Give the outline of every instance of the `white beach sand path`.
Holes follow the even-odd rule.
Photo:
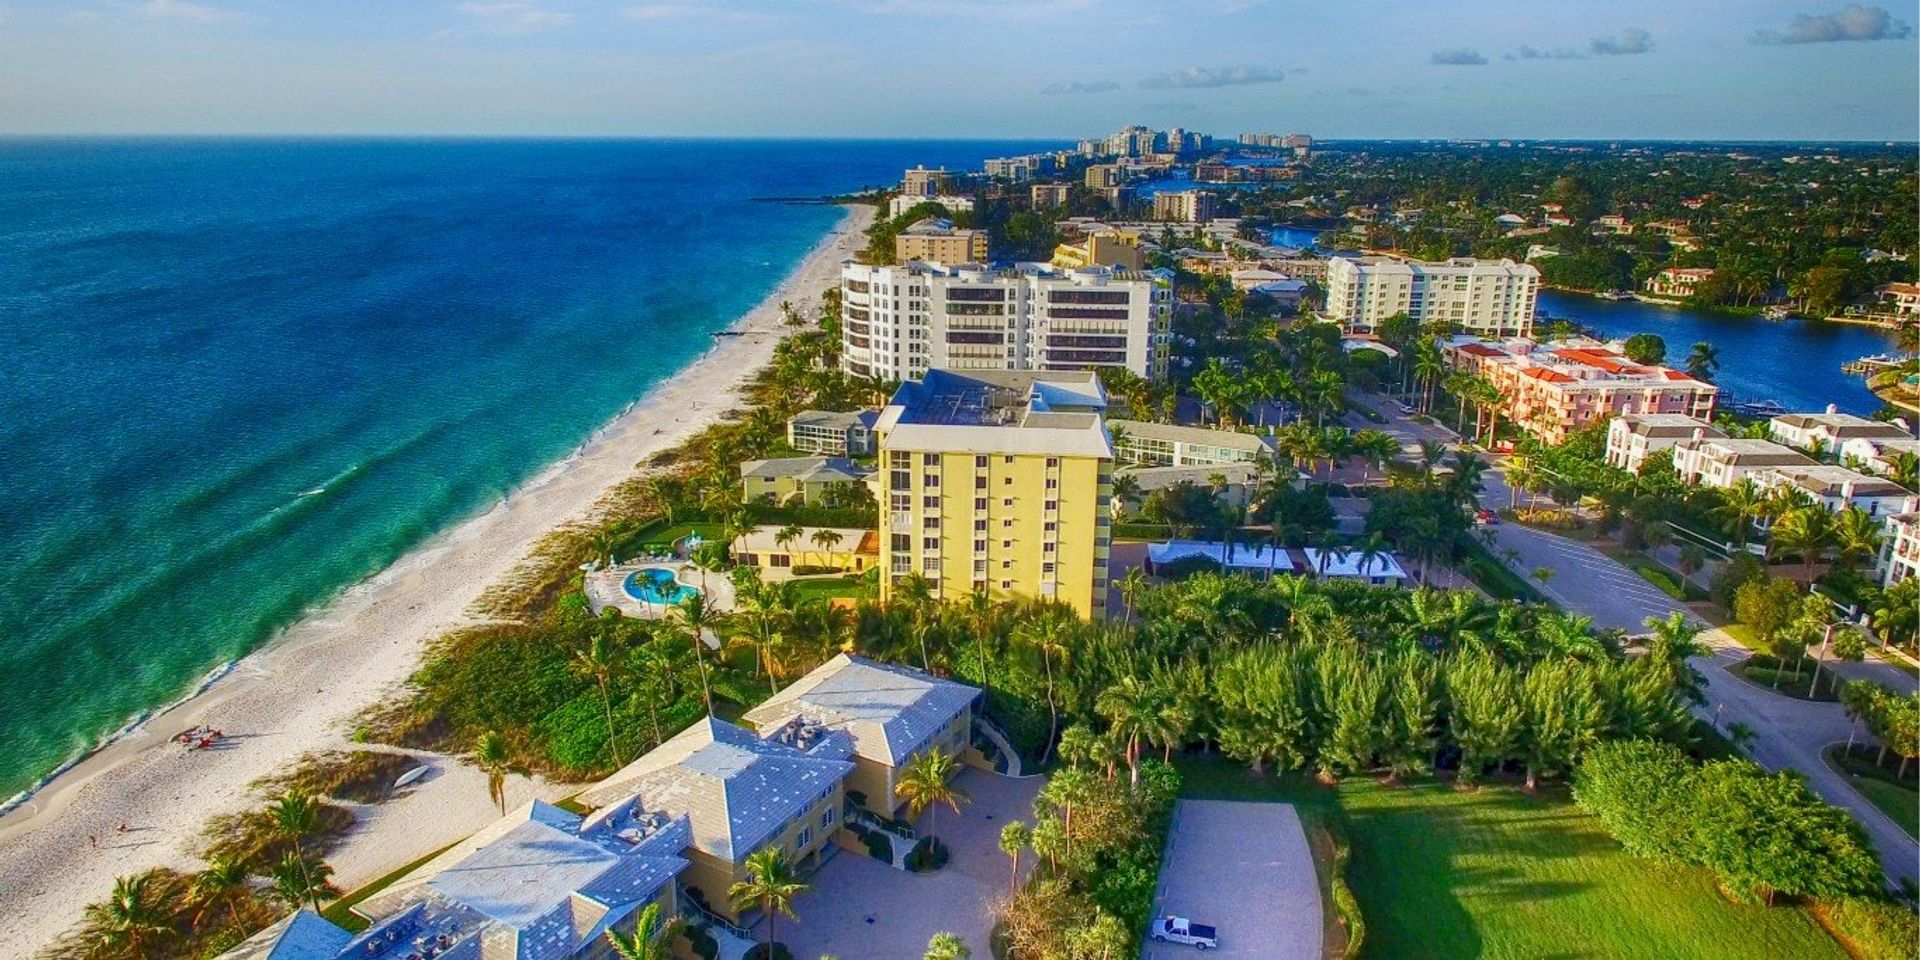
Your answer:
[[[209,817],[246,808],[256,800],[249,783],[283,769],[304,752],[348,745],[344,735],[353,716],[396,692],[432,638],[465,621],[474,599],[522,561],[531,545],[554,528],[584,516],[609,488],[634,474],[637,463],[702,429],[736,404],[744,379],[767,362],[784,329],[779,303],[811,306],[838,279],[838,264],[862,247],[872,209],[856,205],[773,292],[698,361],[659,385],[570,457],[535,478],[495,508],[436,538],[302,620],[207,691],[76,766],[0,823],[0,958],[28,957],[79,920],[83,906],[107,895],[115,878],[156,867],[195,868],[199,832]],[[403,797],[369,809],[344,846],[329,858],[341,888],[349,890],[469,834],[497,816],[478,771],[437,758],[434,773]],[[204,722],[221,729],[234,741],[230,748],[190,753],[168,742],[174,733]],[[509,802],[565,795],[569,789],[515,778]]]

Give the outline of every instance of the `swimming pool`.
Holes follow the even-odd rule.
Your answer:
[[[672,605],[697,594],[698,589],[679,583],[673,571],[666,568],[652,567],[636,571],[628,576],[623,583],[623,590],[632,598],[648,604],[663,605]]]

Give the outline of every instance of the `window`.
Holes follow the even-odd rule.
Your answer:
[[[911,551],[912,547],[912,543],[911,536],[907,534],[893,534],[891,537],[891,551],[898,553]]]
[[[940,547],[940,539],[937,537],[924,537],[922,543],[922,549],[928,551],[938,551]]]
[[[924,466],[937,469],[941,466],[940,454],[934,453],[924,453],[922,461]]]
[[[976,475],[974,486],[976,490],[987,490],[989,481],[987,475]]]
[[[1057,511],[1059,507],[1059,501],[1056,499],[1049,499],[1045,501],[1044,510],[1050,512]]]
[[[987,511],[989,508],[989,502],[987,498],[983,497],[979,497],[974,499],[974,509],[977,511]]]
[[[985,533],[988,527],[988,521],[985,519],[976,519],[974,522],[974,531],[977,533]]]
[[[834,808],[830,806],[822,812],[820,819],[820,824],[823,829],[831,826],[836,820],[836,812]]]
[[[792,559],[791,555],[785,554],[774,554],[769,556],[769,566],[775,568],[785,568],[790,567],[792,563]]]
[[[940,528],[940,519],[936,516],[923,517],[923,529],[936,530]]]
[[[940,475],[937,473],[930,473],[925,475],[923,484],[925,488],[930,489],[938,488],[940,485]]]
[[[975,468],[984,470],[988,468],[989,457],[983,455],[976,455],[974,459]]]
[[[811,827],[802,827],[796,837],[795,843],[796,849],[806,847],[811,841],[813,836]]]
[[[937,510],[940,506],[940,498],[937,496],[923,496],[923,508],[931,510]]]
[[[1056,457],[1050,457],[1046,459],[1045,466],[1049,469],[1057,469],[1060,465],[1060,460]]]

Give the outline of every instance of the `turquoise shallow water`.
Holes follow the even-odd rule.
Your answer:
[[[434,533],[486,508],[706,348],[722,328],[764,296],[840,215],[836,208],[754,202],[755,198],[809,196],[891,181],[914,162],[963,167],[1036,145],[981,142],[634,141],[0,140],[0,570],[0,799],[12,794],[142,711],[171,700],[344,587],[376,572]]]

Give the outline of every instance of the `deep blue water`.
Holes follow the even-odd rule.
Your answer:
[[[1681,365],[1694,342],[1707,341],[1719,347],[1721,365],[1715,379],[1725,390],[1741,400],[1775,400],[1794,411],[1817,411],[1832,403],[1844,411],[1868,416],[1882,405],[1860,378],[1841,371],[1843,363],[1893,349],[1891,334],[1874,328],[1806,320],[1769,321],[1755,317],[1697,311],[1631,301],[1610,302],[1581,295],[1548,291],[1540,294],[1540,310],[1557,318],[1566,318],[1615,338],[1644,332],[1657,334],[1666,341],[1669,364]]]
[[[278,629],[437,532],[488,507],[711,344],[710,336],[763,297],[839,216],[837,208],[752,202],[753,197],[818,195],[893,181],[914,162],[974,169],[983,157],[1036,150],[1037,144],[980,142],[624,141],[0,140],[0,564],[0,799],[144,710],[180,695],[211,669],[262,644]]]

